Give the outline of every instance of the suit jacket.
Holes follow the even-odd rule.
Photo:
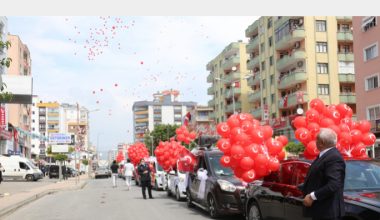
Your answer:
[[[304,207],[304,214],[306,217],[321,218],[335,218],[343,216],[345,208],[343,194],[345,174],[345,162],[338,150],[334,147],[313,162],[309,170],[304,183],[301,188],[305,196],[313,191],[317,199],[313,203],[311,207]]]
[[[138,167],[138,172],[141,178],[140,177],[142,183],[143,182],[150,182],[151,180],[150,171],[151,173],[149,166],[145,164],[140,164]],[[146,171],[148,171],[147,173],[143,173]]]

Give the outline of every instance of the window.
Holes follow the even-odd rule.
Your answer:
[[[266,105],[267,104],[266,99],[267,98],[263,98],[263,104]]]
[[[341,93],[352,93],[352,86],[346,85],[342,85],[340,89]]]
[[[265,89],[266,87],[266,80],[264,78],[262,81],[262,88]]]
[[[324,20],[317,20],[316,23],[316,31],[319,32],[326,32],[326,21]]]
[[[375,44],[374,44],[370,46],[365,49],[364,50],[364,61],[367,61],[374,58],[378,56],[378,47],[377,43]]]
[[[25,163],[21,162],[19,162],[19,166],[21,170],[22,169],[29,170],[29,168]]]
[[[304,181],[307,175],[307,173],[309,169],[310,165],[306,163],[295,163],[294,166],[292,180],[292,185],[296,185],[296,186],[300,184],[304,183]]]
[[[261,64],[261,70],[265,70],[265,62],[264,60]]]
[[[372,107],[368,107],[367,110],[367,116],[368,120],[375,120],[380,119],[380,105]]]
[[[367,77],[365,83],[366,91],[380,87],[379,86],[379,76],[377,75],[373,75],[375,76],[370,76],[368,79]]]
[[[341,32],[349,32],[350,30],[350,25],[348,24],[338,24],[338,31]]]
[[[316,47],[316,52],[321,53],[327,53],[327,42],[317,42]]]
[[[35,131],[35,128],[33,126],[32,131]]]
[[[317,63],[317,73],[322,74],[327,74],[328,72],[328,63]]]
[[[269,18],[268,20],[267,27],[268,29],[272,27],[272,18]]]
[[[377,21],[376,16],[367,16],[369,17],[365,17],[362,21],[362,31],[365,32],[369,30],[377,25]]]
[[[35,119],[33,119],[32,122],[35,123]]]
[[[273,56],[270,56],[269,61],[270,66],[274,65],[273,64]]]
[[[275,98],[274,94],[271,94],[271,103],[273,104],[275,102]],[[274,114],[275,114],[275,113],[274,112]]]
[[[33,116],[35,113],[35,111],[32,111]]]
[[[272,35],[271,37],[268,38],[268,43],[269,47],[272,47],[273,39]]]
[[[271,75],[270,78],[270,84],[273,85],[274,79],[274,75]]]
[[[339,61],[338,68],[338,73],[341,74],[354,74],[354,62],[351,62]]]
[[[318,94],[321,95],[329,95],[329,85],[327,84],[318,84]]]
[[[265,49],[265,44],[263,43],[261,43],[260,48],[261,51],[259,52],[263,53]]]

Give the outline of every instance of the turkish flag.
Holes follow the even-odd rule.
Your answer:
[[[196,163],[196,157],[187,149],[185,148],[181,151],[180,156],[180,157],[178,161],[178,168],[177,166],[178,171],[183,172],[192,172],[194,171],[194,167]]]

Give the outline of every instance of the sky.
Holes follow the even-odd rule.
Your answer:
[[[30,51],[32,61],[33,91],[34,95],[38,95],[42,101],[56,101],[62,103],[78,103],[91,111],[100,109],[90,113],[90,140],[101,151],[116,149],[118,143],[133,143],[133,122],[132,106],[135,101],[152,100],[155,92],[170,89],[180,90],[180,101],[194,101],[205,106],[212,96],[207,95],[207,88],[211,86],[206,80],[209,73],[206,69],[207,63],[217,56],[228,44],[239,40],[248,41],[245,35],[245,30],[259,17],[240,17],[236,16],[222,17],[117,17],[113,16],[75,17],[16,17],[8,16],[8,33],[19,36],[23,43],[27,45]]]

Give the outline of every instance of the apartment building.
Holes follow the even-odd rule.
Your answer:
[[[353,46],[352,17],[344,16],[265,16],[260,18],[246,29],[246,35],[249,39],[246,49],[249,55],[248,68],[252,74],[247,83],[253,90],[248,96],[250,112],[264,123],[272,125],[276,135],[286,135],[290,138],[294,139],[291,121],[298,115],[308,110],[308,102],[315,98],[320,98],[327,104],[345,103],[351,107],[356,115],[355,76]]]
[[[250,108],[248,101],[248,94],[251,89],[247,84],[247,79],[245,78],[248,74],[247,65],[247,61],[246,44],[241,41],[237,42],[234,42],[225,47],[223,51],[206,65],[206,69],[210,72],[207,78],[207,82],[212,84],[208,89],[207,94],[212,96],[212,98],[208,103],[209,106],[214,108],[214,115],[216,123],[224,121],[235,112],[248,112]]]

